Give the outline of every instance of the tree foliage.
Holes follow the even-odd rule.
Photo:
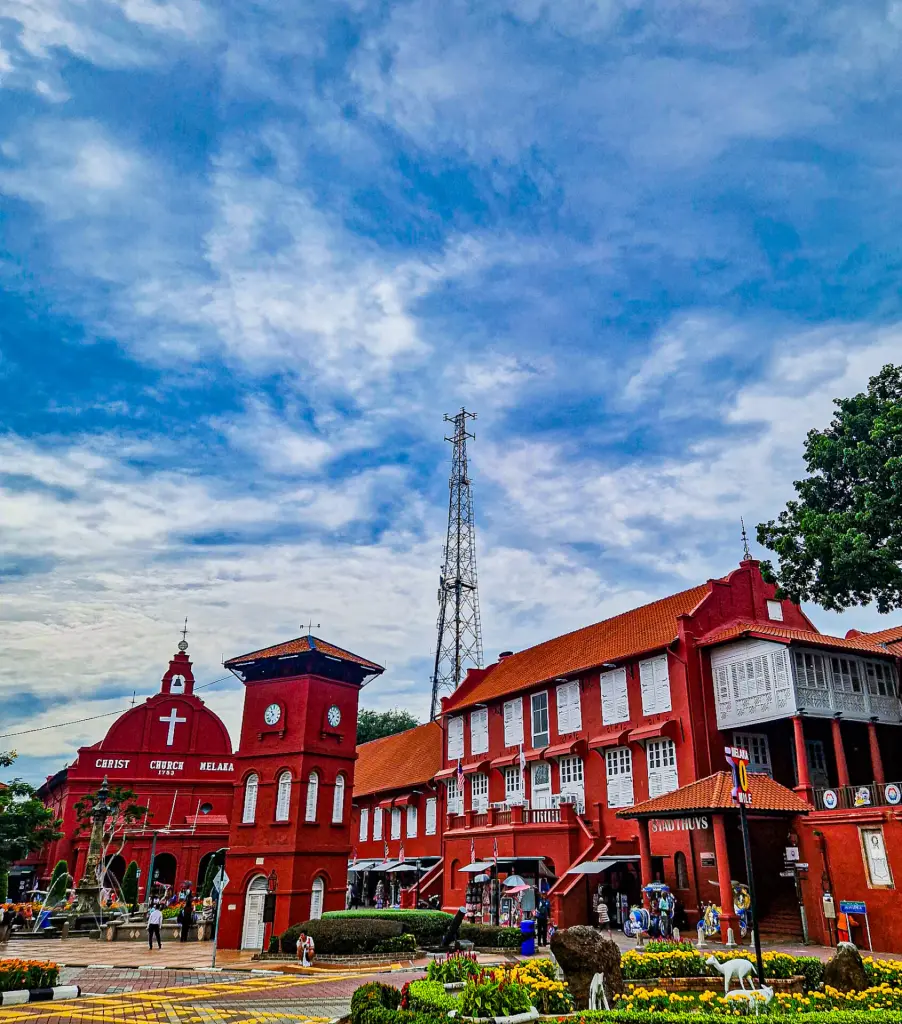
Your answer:
[[[219,852],[211,857],[207,865],[202,883],[200,894],[202,898],[207,898],[212,894],[213,888],[213,884],[223,865],[224,857],[220,857]]]
[[[61,822],[36,796],[34,788],[19,779],[12,779],[0,792],[0,868],[6,869],[14,862],[40,850],[46,843],[63,835],[58,829]],[[15,752],[3,756],[7,767],[15,758]]]
[[[793,484],[799,498],[789,501],[777,520],[757,525],[758,542],[777,553],[778,567],[763,562],[765,576],[778,584],[781,593],[795,601],[811,600],[833,611],[874,601],[882,614],[902,606],[902,366],[885,365],[880,373],[870,379],[866,392],[834,401],[837,410],[828,428],[808,432],[803,453],[809,475]]]
[[[107,803],[110,813],[106,820],[105,831],[105,839],[111,837],[113,833],[135,825],[144,820],[148,807],[137,803],[137,797],[134,791],[118,786],[109,787]],[[75,835],[90,833],[93,824],[92,815],[97,799],[97,791],[86,794],[74,806],[77,823]]]
[[[122,896],[132,912],[136,911],[138,906],[138,866],[136,861],[132,860],[127,865],[122,881]]]
[[[364,709],[359,712],[357,730],[357,743],[359,744],[403,732],[420,724],[418,720],[408,711],[396,709],[380,712]]]
[[[69,886],[70,879],[67,862],[64,858],[58,861],[53,870],[48,888],[47,897],[48,903],[55,899],[58,900],[64,897]]]

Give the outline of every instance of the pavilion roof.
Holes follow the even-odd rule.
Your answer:
[[[355,654],[312,635],[308,634],[282,643],[229,659],[223,663],[226,668],[236,667],[243,663],[300,654],[318,652],[327,656],[360,665],[375,673],[382,673],[385,668]]]
[[[617,812],[618,818],[676,817],[707,812],[712,813],[738,810],[732,799],[732,772],[721,771],[689,784],[671,792]],[[791,790],[762,773],[750,773],[748,777],[751,802],[748,807],[749,813],[807,814],[811,809],[810,805]]]

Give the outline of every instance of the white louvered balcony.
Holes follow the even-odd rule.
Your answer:
[[[892,662],[808,648],[795,648],[760,640],[746,640],[713,649],[711,657],[717,724],[722,730],[766,722],[801,714],[811,717],[830,717],[841,715],[843,719],[900,724],[902,709],[898,695],[898,684]]]

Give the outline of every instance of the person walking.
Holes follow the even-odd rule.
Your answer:
[[[547,946],[548,942],[548,924],[550,909],[550,904],[546,896],[543,893],[538,900],[536,910],[536,944],[539,946]]]
[[[190,930],[193,924],[193,918],[194,914],[192,892],[188,889],[185,902],[179,915],[179,921],[181,926],[180,941],[183,943],[188,942]]]
[[[611,921],[609,909],[606,900],[601,896],[598,901],[597,911],[600,930],[607,930],[610,936],[612,931]]]
[[[161,949],[161,928],[163,920],[162,910],[155,903],[148,914],[147,926],[149,949],[153,950],[153,941],[156,937],[157,947]]]

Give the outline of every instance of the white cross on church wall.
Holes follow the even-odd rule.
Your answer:
[[[168,728],[167,745],[169,746],[173,745],[175,728],[176,724],[186,722],[187,718],[178,716],[177,709],[173,707],[168,717],[160,717],[160,722],[165,724],[168,723],[169,729]]]

